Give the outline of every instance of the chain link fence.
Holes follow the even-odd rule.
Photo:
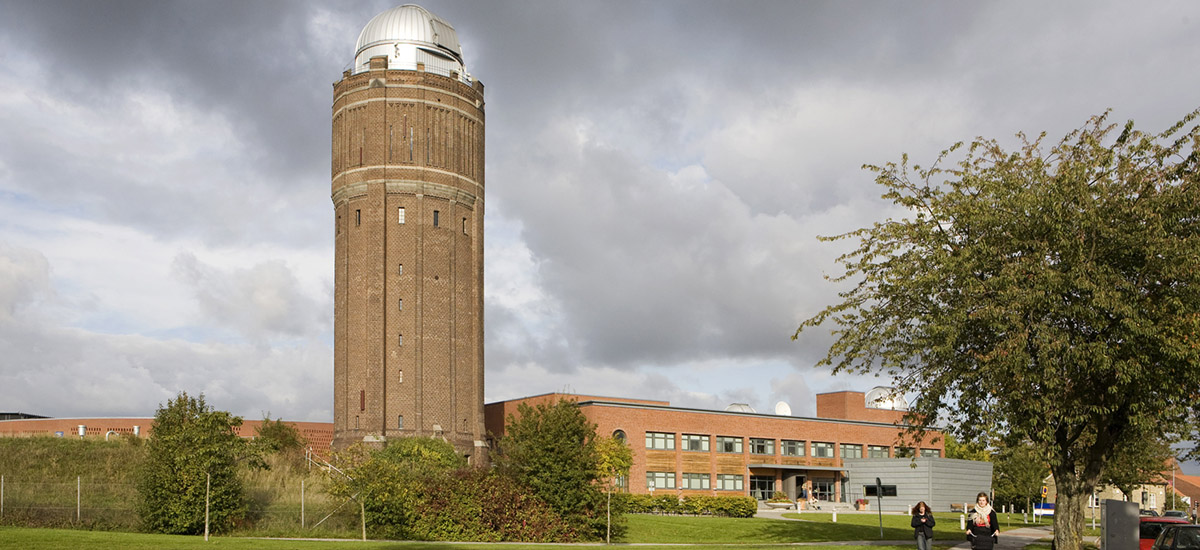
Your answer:
[[[28,479],[0,474],[0,525],[52,527],[83,527],[96,529],[137,530],[141,523],[136,510],[138,496],[136,485],[131,483],[113,483],[80,477],[69,479]],[[359,505],[331,498],[326,491],[326,481],[319,474],[306,477],[292,476],[258,476],[243,483],[248,506],[247,515],[237,527],[238,531],[266,534],[303,534],[337,536],[355,536],[359,528]]]

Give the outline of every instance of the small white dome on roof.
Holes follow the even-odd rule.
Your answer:
[[[904,399],[903,395],[895,388],[883,386],[877,386],[865,394],[865,402],[866,408],[873,409],[883,409],[901,411],[908,411],[908,406]]]
[[[756,411],[753,407],[746,403],[732,403],[726,407],[724,411],[733,412],[737,412],[756,413]]]
[[[417,63],[423,63],[428,71],[447,75],[454,73],[465,76],[465,70],[459,41],[455,30],[448,22],[420,6],[408,4],[389,9],[373,17],[362,30],[357,41],[353,73],[368,71],[370,57],[387,56],[390,69],[417,70]]]

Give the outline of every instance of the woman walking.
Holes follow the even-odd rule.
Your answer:
[[[931,550],[935,520],[932,513],[929,509],[925,502],[922,501],[912,508],[912,517],[911,524],[914,529],[914,536],[917,542],[917,546],[918,550]]]
[[[996,513],[990,505],[987,493],[981,491],[977,497],[977,502],[970,514],[967,521],[967,536],[973,550],[992,550],[998,539],[998,522]]]

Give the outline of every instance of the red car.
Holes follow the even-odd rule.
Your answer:
[[[1189,523],[1187,520],[1180,518],[1149,516],[1140,516],[1139,543],[1139,550],[1150,550],[1165,525],[1176,524],[1185,524]]]

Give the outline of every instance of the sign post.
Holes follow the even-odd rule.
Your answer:
[[[880,477],[876,477],[876,493],[877,499],[880,529],[880,535],[881,541],[884,537],[883,527],[882,524],[882,502],[883,488]]]

